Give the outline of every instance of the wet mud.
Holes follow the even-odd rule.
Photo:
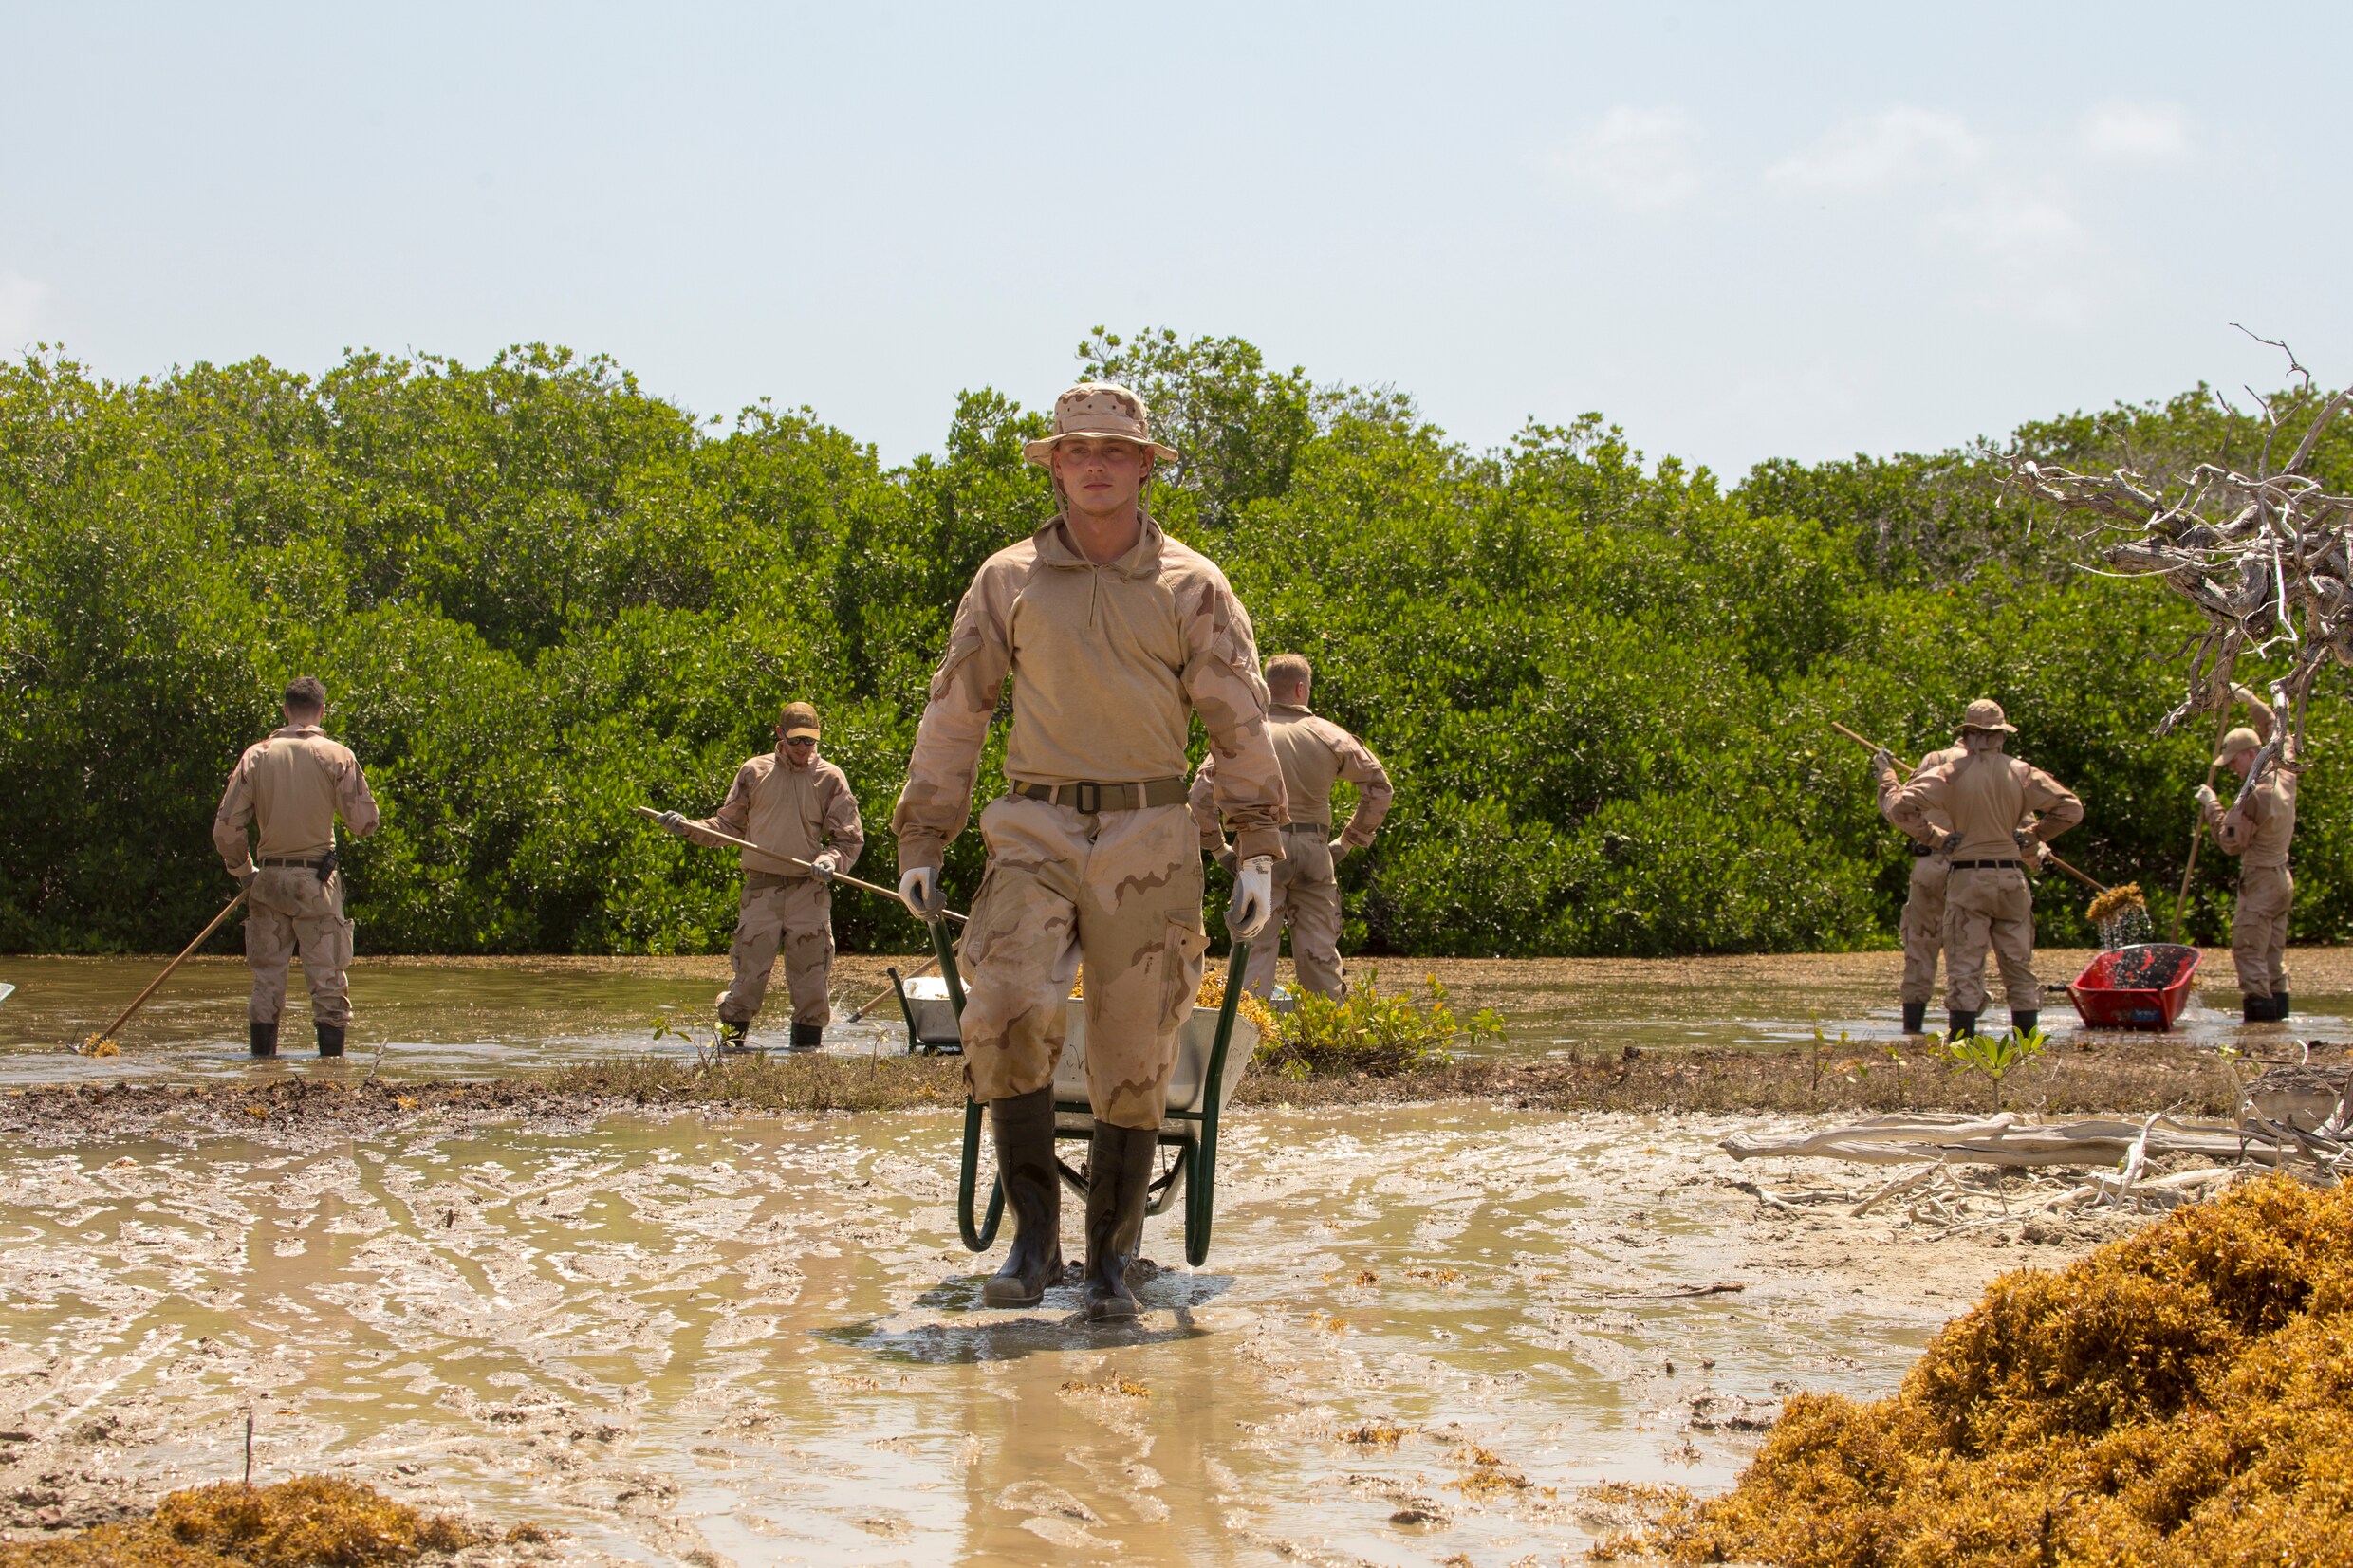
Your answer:
[[[1090,1331],[1068,1286],[1030,1313],[977,1309],[978,1265],[954,1238],[954,1116],[506,1119],[426,1112],[409,1124],[309,1149],[207,1132],[177,1142],[9,1148],[0,1169],[0,1521],[18,1531],[90,1522],[191,1483],[240,1474],[247,1411],[254,1414],[256,1474],[347,1473],[411,1502],[565,1531],[544,1553],[567,1560],[749,1562],[1380,1562],[1555,1560],[1617,1522],[1586,1488],[1614,1479],[1727,1483],[1791,1387],[1885,1393],[1931,1331],[2006,1265],[2067,1256],[2106,1233],[2099,1224],[1941,1239],[1844,1203],[1883,1179],[1823,1164],[1761,1179],[1806,1201],[1769,1203],[1714,1142],[1754,1119],[1526,1115],[1458,1106],[1249,1114],[1231,1125],[1210,1264],[1187,1270],[1171,1221],[1152,1222],[1139,1325]]]

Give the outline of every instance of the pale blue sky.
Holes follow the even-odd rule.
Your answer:
[[[444,352],[471,361],[533,338],[612,354],[656,391],[704,414],[804,402],[896,460],[938,445],[958,388],[991,384],[1036,407],[1070,378],[1074,343],[1092,323],[1238,334],[1322,378],[1393,383],[1474,445],[1600,409],[1644,447],[1740,472],[1754,459],[1940,446],[2045,414],[2214,382],[2279,384],[2280,362],[2227,324],[2288,336],[2322,378],[2353,382],[2340,82],[2353,29],[2344,7],[1890,5],[1842,6],[27,6],[0,8],[0,350],[51,339],[115,378],[253,355],[317,371],[347,345]]]

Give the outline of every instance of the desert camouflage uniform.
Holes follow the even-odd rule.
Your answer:
[[[1269,714],[1269,738],[1283,773],[1289,821],[1285,827],[1287,856],[1274,871],[1270,917],[1251,950],[1245,987],[1262,998],[1272,991],[1283,927],[1289,925],[1295,971],[1303,989],[1331,998],[1344,997],[1347,987],[1339,948],[1343,914],[1331,847],[1331,790],[1342,780],[1359,787],[1358,803],[1340,839],[1353,850],[1368,847],[1389,808],[1394,791],[1383,766],[1356,736],[1301,705],[1275,704]],[[1206,757],[1191,787],[1190,803],[1204,847],[1214,848],[1224,840],[1215,806],[1215,757]]]
[[[2224,852],[2239,858],[2241,870],[2232,924],[2232,951],[2240,990],[2249,997],[2269,997],[2288,991],[2285,952],[2294,886],[2288,861],[2296,822],[2298,779],[2294,771],[2273,765],[2224,812],[2214,828],[2217,840]],[[2258,741],[2269,742],[2277,722],[2269,705],[2246,697]]]
[[[343,913],[343,884],[339,871],[322,884],[315,868],[334,847],[334,823],[339,813],[356,839],[375,832],[380,815],[354,754],[314,725],[283,727],[243,753],[230,778],[213,822],[213,839],[229,871],[241,878],[251,872],[244,941],[253,981],[248,1006],[250,1022],[275,1025],[283,1015],[289,965],[300,952],[316,1024],[346,1028],[351,1017],[347,982],[353,926]],[[259,821],[258,866],[249,853],[248,824]]]
[[[2039,983],[2033,969],[2032,895],[2014,834],[2032,821],[2034,836],[2047,841],[2084,819],[2082,802],[2049,775],[2005,752],[1973,751],[1918,774],[1892,802],[1887,814],[1893,824],[1918,837],[1927,831],[1931,810],[1946,813],[1960,839],[1952,852],[1943,931],[1949,1009],[1974,1015],[1986,1005],[1985,956],[1991,943],[2001,970],[2008,1006],[2014,1012],[2035,1011],[2040,1005]]]
[[[927,703],[894,821],[902,870],[940,865],[944,847],[968,822],[984,738],[1010,673],[1012,719],[1005,761],[1010,790],[981,813],[989,863],[961,947],[970,987],[961,1024],[968,1088],[982,1102],[1020,1096],[1049,1086],[1065,1038],[1065,996],[1083,958],[1090,1102],[1099,1122],[1139,1131],[1159,1127],[1180,1030],[1193,1006],[1204,952],[1201,860],[1184,793],[1190,711],[1201,715],[1218,764],[1219,802],[1243,856],[1283,856],[1284,785],[1266,730],[1267,699],[1250,619],[1218,567],[1145,519],[1138,544],[1115,563],[1090,563],[1058,516],[1030,538],[988,559],[963,599]],[[1019,791],[1055,789],[1050,800]]]
[[[830,863],[835,871],[849,871],[862,852],[864,835],[856,799],[841,768],[821,757],[801,767],[781,746],[775,752],[750,758],[740,767],[723,804],[713,818],[684,821],[680,831],[693,841],[724,848],[713,831],[763,845],[774,855],[743,850],[739,857],[745,878],[731,957],[732,983],[717,999],[717,1016],[728,1024],[748,1024],[760,1013],[781,944],[795,1024],[822,1027],[830,1022],[829,973],[834,951],[829,887],[790,859]]]
[[[1904,957],[1899,1000],[1906,1005],[1922,1005],[1932,1001],[1942,947],[1950,858],[1937,847],[1954,824],[1942,811],[1925,811],[1923,831],[1906,831],[1914,849],[1907,898],[1899,921],[1899,936]],[[1893,824],[1892,806],[1907,781],[1894,766],[1881,768],[1877,784],[1879,810]],[[1923,756],[1912,778],[1966,754],[1958,745]]]

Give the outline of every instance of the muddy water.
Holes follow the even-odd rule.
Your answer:
[[[1212,1262],[1144,1282],[1139,1326],[1089,1331],[1065,1287],[1032,1313],[983,1311],[951,1216],[954,1119],[931,1114],[840,1121],[611,1120],[577,1132],[410,1133],[308,1155],[248,1144],[8,1152],[0,1165],[0,1425],[9,1485],[37,1474],[83,1500],[238,1473],[249,1408],[260,1474],[342,1467],[412,1496],[562,1526],[566,1556],[714,1562],[1030,1563],[1045,1556],[1154,1563],[1551,1561],[1611,1524],[1579,1488],[1607,1478],[1726,1482],[1757,1440],[1740,1431],[1795,1384],[1867,1394],[1891,1388],[1924,1337],[2018,1249],[1890,1232],[1884,1220],[1773,1217],[1712,1146],[1731,1123],[1544,1116],[1456,1109],[1250,1115],[1229,1135]],[[1181,1257],[1172,1222],[1153,1221],[1146,1252]]]
[[[1897,1029],[1895,953],[1676,960],[1357,961],[1353,973],[1389,989],[1417,989],[1435,975],[1461,1012],[1491,1005],[1506,1018],[1506,1038],[1478,1050],[1538,1056],[1570,1049],[1769,1047],[1807,1042],[1817,1026],[1830,1037],[1892,1038]],[[378,960],[354,966],[353,1070],[431,1078],[503,1076],[622,1052],[688,1053],[686,1043],[656,1041],[656,1021],[705,1031],[726,969],[718,959]],[[102,1026],[155,975],[160,960],[0,957],[0,979],[19,987],[0,1007],[0,1084],[158,1075],[184,1077],[292,1071],[308,1044],[307,1012],[297,983],[284,1041],[293,1059],[275,1067],[250,1067],[243,1036],[247,970],[234,959],[202,959],[183,967],[125,1031],[123,1056],[84,1062],[58,1049]],[[2292,954],[2301,1037],[2342,1040],[2353,1031],[2353,950],[2300,950]],[[855,1054],[905,1048],[896,1003],[886,1001],[861,1024],[846,1016],[885,984],[882,959],[847,958],[836,969],[836,1021],[826,1048]],[[2292,1031],[2270,1025],[2242,1034],[2227,952],[2207,951],[2199,971],[2203,990],[2178,1030],[2195,1043],[2280,1040]],[[2056,1035],[2072,1031],[2075,1020],[2062,989],[2045,998],[2044,1024]],[[2049,950],[2038,959],[2046,978],[2073,976],[2091,955]],[[784,1025],[769,1020],[754,1037],[775,1042]]]

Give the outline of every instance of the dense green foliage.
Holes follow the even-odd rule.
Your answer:
[[[531,346],[479,368],[360,353],[316,379],[255,361],[115,386],[55,356],[0,368],[0,950],[102,950],[173,947],[228,895],[207,824],[237,750],[268,730],[286,676],[317,673],[386,810],[382,832],[345,854],[363,951],[623,952],[722,950],[734,914],[732,865],[648,830],[627,808],[639,801],[707,813],[787,698],[816,701],[874,835],[862,874],[895,880],[886,823],[931,665],[972,569],[1051,509],[1045,480],[1018,455],[1038,416],[989,390],[960,398],[942,452],[898,469],[810,415],[755,407],[726,430],[701,427],[608,362]],[[1354,946],[1378,952],[1640,954],[1837,947],[1888,940],[1908,867],[1832,717],[1910,751],[1941,740],[1967,697],[1997,696],[2024,727],[2018,748],[2084,791],[2091,821],[2060,847],[2096,874],[2167,888],[2178,875],[2205,736],[2151,737],[2176,681],[2156,664],[2189,624],[2154,586],[2075,574],[2066,533],[2001,492],[1995,449],[1758,470],[1736,490],[1669,459],[1651,464],[1595,415],[1475,453],[1421,421],[1409,400],[1269,371],[1247,342],[1095,335],[1082,361],[1141,385],[1192,461],[1158,489],[1162,520],[1224,565],[1256,618],[1262,647],[1316,660],[1319,708],[1368,738],[1399,784],[1391,828],[1345,869]],[[2199,396],[2022,428],[2019,445],[2084,467],[2132,459],[2153,470],[2256,449],[2261,428]],[[2298,939],[2333,938],[2353,925],[2353,845],[2326,800],[2342,723],[2325,713],[2299,856]],[[845,946],[916,948],[914,926],[883,901],[845,893],[836,902]],[[2058,882],[2042,898],[2047,936],[2082,939],[2081,898]],[[950,889],[975,885],[980,848],[970,833],[951,851]],[[2228,888],[2206,876],[2195,929],[2218,931]],[[2339,479],[2353,456],[2332,442],[2320,466]]]

